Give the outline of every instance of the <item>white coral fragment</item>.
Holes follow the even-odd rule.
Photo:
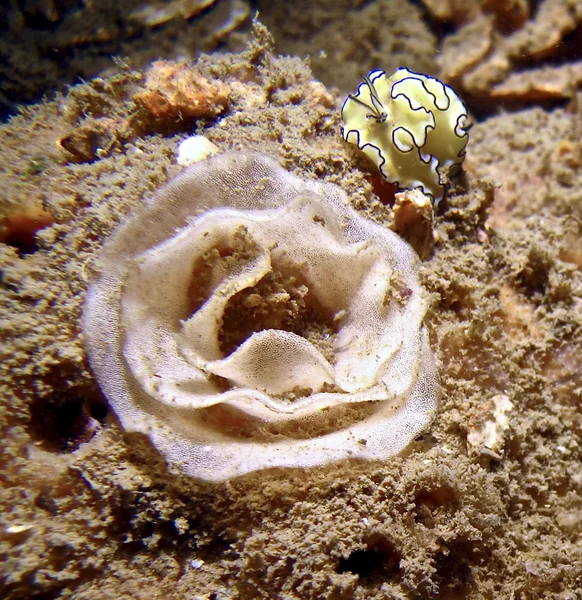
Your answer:
[[[504,449],[506,432],[510,429],[510,414],[514,407],[508,396],[500,394],[491,398],[485,406],[486,415],[475,423],[471,423],[468,431],[467,440],[474,448],[484,448],[495,453],[501,452]]]
[[[182,166],[187,166],[205,159],[219,151],[218,147],[202,135],[194,135],[183,140],[178,146],[177,163]]]
[[[343,129],[342,134],[345,140],[358,146],[378,167],[384,179],[404,189],[419,189],[438,204],[444,194],[444,182],[446,173],[462,164],[468,139],[467,110],[459,98],[451,88],[434,78],[401,68],[389,77],[383,70],[372,70],[355,93],[347,97],[342,108]]]
[[[392,232],[356,214],[338,186],[296,178],[270,158],[259,154],[225,153],[193,165],[159,191],[140,212],[132,216],[107,241],[98,261],[99,275],[89,288],[83,320],[91,366],[101,387],[126,430],[146,434],[167,460],[192,476],[215,481],[270,467],[308,467],[348,458],[383,459],[400,452],[430,424],[436,410],[438,390],[434,360],[423,321],[426,310],[425,294],[417,279],[417,260],[412,249]]]

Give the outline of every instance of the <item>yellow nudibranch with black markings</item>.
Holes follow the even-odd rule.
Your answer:
[[[347,97],[342,108],[343,129],[342,134],[345,140],[358,146],[378,167],[384,179],[404,189],[420,188],[423,193],[432,197],[436,207],[444,195],[444,174],[463,163],[468,137],[467,111],[460,99],[451,88],[435,78],[413,72],[401,67],[389,78],[383,70],[375,70],[365,76],[356,93]]]

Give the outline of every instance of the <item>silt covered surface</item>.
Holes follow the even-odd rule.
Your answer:
[[[582,311],[581,179],[577,110],[531,108],[484,119],[472,128],[465,175],[455,181],[435,220],[436,246],[422,265],[422,280],[432,299],[427,324],[440,362],[441,408],[429,431],[413,443],[407,455],[380,463],[342,463],[311,470],[263,471],[222,484],[204,484],[172,472],[145,439],[123,433],[92,377],[85,358],[79,318],[94,259],[105,238],[145,197],[180,170],[175,161],[177,143],[196,130],[222,149],[261,150],[279,159],[291,172],[340,184],[354,207],[381,223],[388,222],[393,191],[379,183],[375,169],[339,136],[341,100],[316,81],[305,61],[273,54],[268,34],[260,28],[244,54],[204,56],[196,67],[202,75],[231,87],[230,101],[223,114],[207,118],[161,121],[140,109],[134,97],[146,86],[142,72],[129,72],[71,88],[66,96],[33,106],[1,127],[2,215],[8,218],[0,251],[2,331],[1,422],[3,454],[0,543],[2,595],[7,598],[399,598],[575,598],[580,589],[582,512],[580,373]],[[58,142],[79,130],[106,136],[99,153],[71,155]],[[505,395],[512,405],[506,426],[498,427],[494,451],[478,441],[484,423],[496,423],[494,399]],[[46,227],[23,240],[14,218],[41,210]]]

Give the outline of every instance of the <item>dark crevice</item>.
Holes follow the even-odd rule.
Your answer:
[[[345,558],[341,559],[336,570],[340,574],[349,572],[359,576],[360,583],[366,587],[380,586],[382,582],[399,576],[401,556],[392,542],[383,536],[374,534],[367,542],[366,548],[353,551]]]
[[[101,395],[89,388],[78,387],[61,392],[56,392],[48,396],[37,399],[31,406],[30,416],[29,431],[32,437],[39,442],[44,449],[53,452],[71,452],[78,448],[83,442],[89,441],[105,422],[108,414],[108,409]]]

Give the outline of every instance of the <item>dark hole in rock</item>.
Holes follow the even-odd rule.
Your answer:
[[[463,304],[462,303],[458,301],[453,301],[449,306],[450,310],[451,310],[456,313],[461,313],[464,309],[465,308]]]
[[[58,506],[54,498],[51,497],[46,494],[40,493],[35,500],[34,504],[38,507],[50,514],[50,515],[55,516],[58,514]]]
[[[85,442],[90,440],[103,424],[108,414],[107,406],[102,399],[89,389],[81,388],[75,388],[62,393],[56,392],[49,396],[37,399],[32,405],[31,409],[29,429],[32,437],[41,442],[42,447],[46,450],[54,452],[72,452]]]
[[[60,144],[70,155],[71,162],[84,163],[90,163],[109,154],[116,144],[118,138],[117,123],[112,119],[100,118],[78,127],[69,134],[60,140]]]
[[[457,497],[456,491],[447,485],[438,485],[428,489],[424,488],[417,491],[415,495],[415,520],[426,525],[427,527],[432,528],[435,524],[434,518],[435,514],[439,509],[448,505],[455,504]]]
[[[337,569],[338,574],[349,572],[358,575],[362,584],[367,585],[381,584],[384,581],[392,578],[399,573],[401,556],[392,542],[382,536],[378,535],[370,538],[365,549],[361,549],[351,552],[349,556],[341,559]]]
[[[461,316],[465,315],[474,308],[474,303],[471,297],[471,291],[465,287],[453,283],[450,288],[442,291],[442,300],[441,302],[443,306]]]
[[[420,489],[415,496],[415,504],[426,504],[433,508],[436,508],[450,503],[455,499],[457,495],[454,489],[446,485],[439,486],[436,486],[429,489]]]
[[[108,409],[105,403],[100,401],[90,402],[89,409],[89,413],[91,417],[102,423],[104,422],[106,418],[108,413]]]
[[[544,296],[549,283],[550,271],[552,267],[550,259],[546,252],[540,248],[535,246],[530,249],[525,266],[518,274],[516,278],[517,283],[522,289],[526,296],[531,299],[537,296]]]
[[[436,578],[439,582],[439,597],[448,598],[453,598],[461,600],[470,597],[475,584],[470,562],[478,558],[481,559],[480,553],[475,554],[475,546],[469,542],[458,541],[444,547],[442,551],[437,554],[435,562],[436,574]]]

